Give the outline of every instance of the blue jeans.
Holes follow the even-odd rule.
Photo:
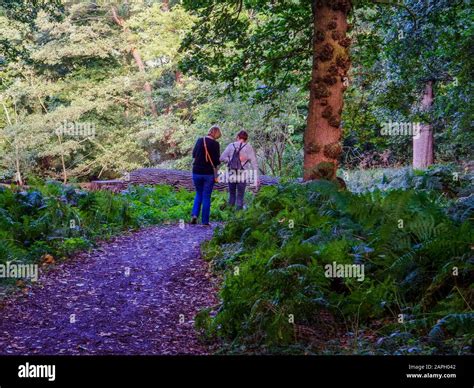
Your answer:
[[[233,206],[236,205],[237,210],[243,209],[244,202],[244,198],[246,186],[245,182],[241,183],[230,183],[228,184],[229,190],[229,205]]]
[[[202,204],[202,224],[208,224],[209,222],[211,201],[211,196],[214,185],[214,175],[209,175],[193,174],[193,182],[195,187],[196,193],[192,212],[192,216],[199,217]]]

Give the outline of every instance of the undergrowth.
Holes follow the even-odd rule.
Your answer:
[[[473,339],[474,262],[472,254],[473,232],[472,223],[467,216],[463,222],[450,217],[446,209],[448,202],[436,192],[413,190],[372,191],[359,194],[339,190],[332,183],[321,181],[304,184],[289,184],[263,188],[248,210],[239,214],[216,232],[212,240],[205,245],[205,254],[215,270],[222,275],[221,304],[217,310],[202,310],[195,323],[205,338],[220,337],[232,348],[263,352],[293,349],[297,352],[374,353],[386,354],[440,352],[458,353],[467,352]],[[363,281],[355,277],[328,277],[325,266],[333,263],[363,265],[365,276]],[[337,330],[325,338],[321,338],[321,331]]]

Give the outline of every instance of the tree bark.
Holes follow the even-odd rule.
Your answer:
[[[177,70],[175,72],[175,80],[176,84],[182,84],[183,80],[183,75],[181,71]]]
[[[65,158],[61,135],[58,133],[56,133],[60,150],[60,156],[61,164],[63,175],[63,184],[67,184],[68,177],[67,172],[65,161]],[[46,106],[42,101],[40,97],[38,95],[38,100],[42,108],[45,112],[47,115],[49,112]],[[33,86],[32,81],[31,84]]]
[[[15,155],[15,167],[16,171],[15,175],[15,179],[21,187],[22,185],[23,187],[23,181],[21,173],[19,152],[18,141],[18,139],[16,133],[14,139]],[[12,122],[6,106],[2,101],[1,103],[3,107],[7,120],[8,125],[12,127]]]
[[[157,118],[157,110],[152,97],[152,86],[147,80],[144,85],[144,89],[150,110],[153,116]],[[138,68],[141,73],[145,74],[145,66],[140,54],[137,48],[132,45],[130,48],[130,51]],[[120,26],[127,35],[129,34],[129,30],[124,21],[117,13],[116,8],[112,6],[112,17],[116,24]]]
[[[60,147],[61,153],[60,151],[60,156],[61,164],[63,175],[63,184],[66,184],[68,179],[67,171],[65,163],[64,151],[63,148],[62,139],[60,134],[57,134],[58,143]]]
[[[115,191],[119,191],[124,189],[130,185],[150,185],[167,184],[177,188],[184,188],[188,190],[194,190],[194,186],[192,178],[192,174],[190,171],[172,170],[153,168],[142,168],[131,172],[130,172],[128,180],[119,180],[121,179],[102,181],[92,181],[89,187],[94,190],[99,189],[109,189]],[[274,185],[278,184],[280,178],[259,175],[261,186]],[[228,188],[228,183],[219,182],[214,185],[214,189],[222,191],[226,191]],[[255,191],[256,187],[252,184],[248,185],[249,190]]]
[[[341,139],[342,134],[341,123],[341,116],[343,105],[343,93],[347,85],[347,74],[350,67],[350,62],[348,51],[350,40],[347,36],[348,25],[347,16],[352,7],[351,0],[313,0],[312,8],[314,21],[313,46],[313,64],[310,88],[310,96],[307,121],[307,126],[304,136],[304,180],[323,179],[334,180],[339,158],[342,152]]]
[[[423,169],[433,164],[434,155],[433,148],[434,141],[433,134],[433,129],[431,123],[425,123],[420,126],[420,132],[418,136],[413,136],[413,167],[417,169]],[[422,111],[427,112],[431,110],[434,100],[433,85],[433,81],[428,81],[425,85],[425,87],[422,99],[421,106]]]

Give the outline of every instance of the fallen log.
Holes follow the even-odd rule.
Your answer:
[[[184,188],[188,190],[194,190],[192,179],[192,175],[190,171],[174,170],[154,168],[143,168],[133,171],[121,179],[102,181],[92,181],[88,187],[92,190],[108,190],[116,192],[126,189],[130,185],[154,185],[165,184],[170,185],[177,189]],[[260,175],[261,186],[274,185],[278,183],[278,178]],[[220,182],[215,184],[215,189],[223,191],[227,189],[227,183]],[[250,184],[248,188],[254,192],[255,188]]]

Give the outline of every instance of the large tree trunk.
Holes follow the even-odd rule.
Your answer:
[[[413,167],[419,169],[425,168],[433,164],[433,129],[431,123],[421,124],[419,136],[413,136]],[[426,84],[422,99],[421,107],[424,112],[431,110],[434,100],[433,85],[433,81],[428,81]]]
[[[157,118],[157,110],[152,97],[152,86],[147,80],[144,85],[144,89],[150,110],[153,116]],[[139,52],[137,48],[132,45],[130,48],[130,51],[140,72],[144,74],[145,72],[145,66],[143,62]],[[123,19],[118,15],[115,7],[112,7],[112,17],[116,24],[120,26],[127,35],[130,33]]]
[[[347,17],[352,5],[350,0],[313,0],[314,33],[313,38],[313,64],[307,125],[304,137],[304,180],[321,179],[335,179],[338,162],[342,149],[341,142],[342,130],[340,126],[343,103],[343,93],[347,85],[347,73],[350,67],[350,62],[348,51],[350,40],[347,36],[348,23]]]
[[[93,190],[104,189],[115,191],[123,190],[130,185],[150,185],[167,184],[177,188],[184,188],[188,190],[194,190],[194,186],[192,178],[192,174],[190,171],[172,170],[153,168],[141,168],[130,173],[126,180],[122,179],[103,181],[93,181],[85,187]],[[259,177],[262,186],[275,185],[279,183],[279,178],[260,175]],[[228,190],[228,183],[219,182],[214,185],[214,189],[222,191]],[[255,192],[256,187],[252,184],[247,188]]]

